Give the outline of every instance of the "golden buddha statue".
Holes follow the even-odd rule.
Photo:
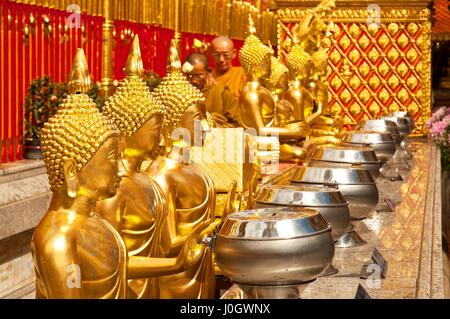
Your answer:
[[[161,232],[160,250],[163,256],[168,257],[177,256],[187,237],[197,225],[205,222],[210,225],[202,234],[211,235],[219,223],[215,223],[215,190],[212,180],[195,164],[190,161],[190,151],[194,141],[197,145],[202,143],[204,133],[208,128],[205,111],[204,98],[199,89],[190,84],[183,74],[175,41],[172,39],[168,69],[168,73],[159,86],[153,91],[153,95],[166,107],[163,131],[164,138],[166,143],[163,156],[159,157],[148,167],[147,171],[160,186],[167,200],[168,213],[167,220]],[[192,299],[201,298],[213,298],[215,291],[215,277],[211,249],[206,249],[198,262],[189,269],[182,273],[156,278],[154,289],[154,298],[188,298]]]
[[[118,170],[119,132],[113,122],[102,115],[97,109],[95,103],[84,93],[89,89],[84,54],[81,48],[77,50],[69,84],[70,95],[63,101],[56,113],[44,126],[41,137],[43,159],[46,167],[53,196],[60,205],[56,210],[50,207],[38,225],[33,235],[31,248],[36,276],[36,298],[127,298],[127,279],[157,276],[185,269],[195,263],[204,252],[205,246],[197,243],[206,225],[202,224],[192,232],[181,252],[176,258],[162,259],[139,257],[128,257],[126,246],[118,232],[103,218],[95,212],[95,202],[114,196],[120,181]]]
[[[333,115],[328,106],[328,87],[326,83],[327,69],[328,58],[327,49],[321,48],[316,52],[314,53],[312,58],[315,68],[315,72],[306,79],[306,86],[315,98],[318,105],[322,112],[313,122],[311,128],[311,136],[329,136],[330,143],[336,144],[340,144],[340,139],[345,132],[343,129],[343,119],[337,115]],[[332,140],[334,136],[335,141]]]
[[[315,104],[315,99],[309,90],[304,86],[303,79],[307,77],[311,72],[313,66],[310,55],[305,51],[298,44],[294,44],[286,59],[286,65],[289,71],[290,79],[289,87],[284,97],[293,105],[294,109],[293,119],[306,122],[309,126],[321,111],[319,108],[313,116],[313,111]]]
[[[241,64],[247,74],[249,80],[244,87],[241,96],[241,101],[239,109],[239,119],[241,127],[256,129],[258,134],[262,136],[277,136],[282,143],[295,143],[300,140],[305,138],[307,134],[307,129],[304,121],[292,121],[282,126],[274,126],[274,119],[276,105],[275,98],[269,90],[262,85],[265,78],[270,76],[272,52],[270,48],[261,43],[260,39],[255,35],[256,31],[250,15],[250,34],[245,40],[244,45],[241,49],[239,55]]]
[[[332,136],[339,137],[339,133],[342,126],[342,122],[339,118],[335,118],[331,113],[328,106],[328,87],[326,83],[326,72],[328,57],[327,50],[322,48],[313,54],[313,61],[315,68],[315,72],[306,79],[306,85],[315,98],[323,113],[316,119],[314,121],[311,128],[311,132],[313,136]]]
[[[310,58],[310,62],[303,77],[302,82],[304,86],[312,95],[315,101],[317,109],[315,113],[310,116],[312,108],[305,106],[305,113],[308,118],[307,121],[311,129],[311,136],[322,143],[327,143],[336,144],[340,143],[340,138],[344,132],[342,118],[334,114],[329,110],[328,103],[328,90],[326,82],[328,58],[327,49],[331,44],[330,38],[333,35],[334,23],[325,23],[325,18],[335,5],[334,0],[323,0],[314,9],[310,9],[300,23],[298,27],[294,28],[292,36],[293,42],[297,43],[297,50],[303,50]]]
[[[292,117],[294,109],[292,104],[288,101],[283,98],[283,94],[287,91],[288,87],[289,79],[289,72],[286,66],[283,64],[276,58],[273,55],[271,58],[271,68],[270,75],[264,82],[264,86],[271,91],[274,98],[275,104],[275,108],[273,122],[274,126],[282,126],[288,124]]]
[[[116,195],[111,198],[97,203],[97,210],[120,234],[126,245],[129,256],[162,257],[159,249],[161,237],[160,230],[167,217],[167,204],[160,188],[145,172],[141,172],[141,165],[143,161],[156,159],[159,149],[160,134],[163,121],[164,107],[158,100],[154,99],[141,77],[143,73],[143,64],[139,44],[139,39],[136,34],[125,67],[126,77],[120,84],[115,94],[108,98],[103,109],[103,114],[109,118],[119,127],[122,137],[121,168],[124,173]],[[151,298],[151,278],[129,280],[129,286],[137,298]]]
[[[286,127],[293,123],[306,123],[302,117],[295,117],[295,109],[292,103],[288,100],[285,97],[289,89],[289,69],[276,58],[272,56],[271,63],[271,68],[270,75],[265,82],[265,86],[270,90],[274,98],[275,104],[275,111],[273,115],[273,126],[278,127]],[[296,140],[292,140],[285,143],[280,143],[280,160],[286,162],[298,162],[304,160],[310,152],[313,145],[309,142]],[[308,134],[308,128],[306,125],[302,133],[303,133],[302,137],[306,137]],[[302,147],[303,144],[308,147]]]

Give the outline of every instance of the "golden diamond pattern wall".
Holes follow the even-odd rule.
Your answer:
[[[374,118],[393,111],[406,110],[412,114],[416,123],[415,135],[422,135],[426,133],[424,124],[430,115],[431,107],[431,67],[430,63],[431,53],[431,25],[428,18],[430,13],[428,9],[405,9],[381,8],[380,20],[374,23],[366,9],[335,9],[328,19],[335,23],[334,32],[329,53],[328,71],[329,105],[331,111],[344,117],[346,125],[353,126],[362,120]],[[279,11],[278,45],[282,60],[285,53],[281,44],[289,37],[288,33],[304,14],[305,10],[293,10],[285,9]]]

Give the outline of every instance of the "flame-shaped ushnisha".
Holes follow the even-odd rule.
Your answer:
[[[41,141],[43,158],[47,171],[51,190],[55,191],[64,184],[64,162],[72,158],[76,162],[76,166],[78,173],[93,156],[100,147],[108,138],[119,135],[119,132],[113,122],[102,115],[91,98],[85,94],[90,88],[90,79],[85,56],[83,49],[78,49],[76,53],[72,68],[70,75],[69,86],[69,94],[59,107],[55,115],[45,124],[41,132]]]
[[[176,42],[172,39],[169,54],[167,72],[169,73],[163,79],[159,86],[151,93],[165,106],[165,124],[168,131],[170,133],[176,128],[178,128],[182,117],[186,110],[191,106],[198,103],[204,103],[205,99],[203,94],[186,79],[182,72],[182,68],[178,51],[176,46]]]
[[[249,14],[249,36],[245,39],[244,46],[240,49],[239,55],[240,63],[247,75],[251,74],[256,67],[261,64],[266,56],[271,53],[271,49],[267,46],[262,43],[260,39],[256,35],[256,30],[251,14]]]
[[[115,94],[108,98],[103,109],[103,113],[114,121],[123,135],[130,136],[133,134],[153,116],[157,114],[164,114],[164,105],[153,97],[144,81],[141,78],[144,70],[141,55],[138,36],[136,34],[127,61],[125,69],[126,76],[121,82]]]

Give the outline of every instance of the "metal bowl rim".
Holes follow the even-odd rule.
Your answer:
[[[275,238],[251,238],[233,237],[227,236],[220,233],[220,230],[217,234],[217,237],[220,237],[226,239],[244,241],[262,241],[260,242],[271,241],[290,240],[304,238],[316,236],[322,234],[326,232],[330,232],[331,234],[332,229],[331,225],[327,222],[327,227],[321,230],[316,231],[315,233],[309,234],[300,235],[291,237],[279,238],[273,237]]]
[[[260,200],[254,200],[257,202],[263,204],[278,206],[292,208],[300,207],[303,208],[313,208],[313,209],[317,207],[322,208],[332,208],[345,207],[349,205],[348,201],[345,203],[340,204],[320,205],[290,205],[278,203],[268,202]]]

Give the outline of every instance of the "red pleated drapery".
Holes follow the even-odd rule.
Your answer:
[[[34,79],[47,75],[57,82],[67,81],[71,65],[76,49],[80,47],[84,48],[92,76],[97,81],[101,81],[101,54],[103,18],[82,14],[81,21],[82,23],[79,28],[69,28],[65,27],[68,18],[71,13],[44,7],[0,0],[0,12],[2,24],[0,39],[0,129],[1,161],[3,163],[22,159],[23,118],[29,114],[23,114],[23,106],[28,87]]]

